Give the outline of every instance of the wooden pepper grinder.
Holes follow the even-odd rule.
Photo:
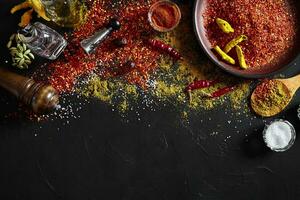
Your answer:
[[[49,111],[57,107],[59,103],[59,97],[57,92],[52,86],[41,83],[37,83],[32,79],[16,74],[2,68],[0,68],[0,86],[4,88],[10,92],[14,95],[24,103],[32,108],[34,112],[39,113]]]

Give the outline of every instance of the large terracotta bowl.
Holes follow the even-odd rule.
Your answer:
[[[249,69],[245,70],[242,69],[237,66],[233,66],[226,63],[220,60],[215,54],[212,50],[212,47],[206,35],[206,31],[204,27],[204,23],[203,14],[206,8],[207,4],[207,0],[196,0],[194,10],[194,26],[195,32],[200,44],[204,51],[213,62],[218,66],[224,70],[230,73],[240,77],[249,78],[260,78],[272,76],[283,71],[292,66],[296,67],[296,60],[300,61],[300,56],[299,52],[300,47],[299,40],[295,41],[298,44],[290,55],[287,59],[282,61],[280,65],[276,65],[271,67],[266,67]],[[294,0],[298,12],[300,9],[300,0]],[[298,14],[298,19],[299,17],[299,11]],[[299,20],[297,23],[299,24]]]

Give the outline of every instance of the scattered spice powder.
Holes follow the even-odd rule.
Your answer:
[[[230,93],[230,95],[229,99],[231,100],[231,104],[232,108],[237,109],[241,109],[242,107],[246,107],[248,104],[248,97],[250,93],[250,88],[249,86],[251,82],[249,81],[241,81],[241,82],[237,84],[236,89]]]
[[[93,97],[98,99],[103,102],[113,105],[118,108],[119,111],[123,113],[127,111],[129,109],[130,103],[131,102],[136,101],[139,96],[138,89],[135,85],[125,83],[119,80],[105,80],[95,74],[91,74],[89,80],[85,81],[83,85],[77,87],[77,92],[86,97]]]
[[[233,77],[226,75],[209,61],[205,54],[201,53],[200,49],[189,22],[191,17],[190,6],[182,6],[183,22],[174,31],[157,35],[147,21],[147,13],[149,8],[154,1],[121,1],[115,7],[107,1],[98,0],[92,4],[86,24],[80,27],[67,37],[69,43],[68,48],[65,52],[63,57],[47,66],[43,67],[33,75],[37,78],[45,79],[63,94],[68,93],[77,93],[87,97],[94,97],[118,110],[122,113],[135,109],[135,105],[140,106],[145,100],[147,105],[156,104],[157,100],[163,103],[175,105],[181,113],[188,113],[192,110],[211,109],[228,101],[236,108],[246,108],[246,104],[242,101],[248,96],[249,83],[244,83]],[[94,54],[86,55],[80,47],[79,42],[104,25],[117,12],[123,27],[104,41]],[[180,52],[182,59],[176,62],[168,55],[163,54],[149,45],[147,41],[152,38],[162,41]],[[193,91],[193,98],[190,102],[185,91],[186,86],[195,80],[217,80],[221,82],[209,88]],[[203,98],[203,93],[212,93],[229,85],[236,85],[236,90],[229,94],[216,99]],[[125,74],[120,75],[118,72],[125,67],[129,60],[135,63],[134,69]],[[118,38],[125,38],[127,42],[126,46],[116,48],[114,41]]]
[[[171,84],[166,83],[165,81],[159,80],[155,83],[154,95],[160,98],[161,99],[166,99],[172,97],[179,98],[179,95],[181,95],[181,99],[184,100],[185,98],[185,97],[182,92],[182,87],[179,86],[171,83]]]
[[[189,10],[185,7],[183,14],[183,23],[174,31],[160,35],[159,40],[163,41],[167,44],[177,49],[182,53],[182,60],[175,63],[172,58],[164,54],[158,62],[158,68],[151,75],[149,81],[149,86],[146,91],[135,90],[139,98],[132,98],[136,100],[140,98],[144,99],[145,94],[151,98],[153,97],[163,103],[173,104],[180,113],[185,113],[182,117],[186,119],[191,110],[209,110],[225,103],[226,98],[235,109],[245,109],[247,106],[246,102],[249,91],[249,81],[243,82],[233,77],[226,75],[211,63],[205,55],[199,53],[200,49],[196,42],[196,38],[193,34],[192,27],[186,22],[190,19]],[[124,79],[116,79],[115,78],[105,80],[111,82],[115,85],[118,83],[117,87],[112,87],[107,91],[102,94],[112,93],[111,100],[107,101],[123,112],[123,110],[131,110],[132,106],[131,97],[122,98],[130,91],[126,88],[130,86],[136,89],[136,85],[128,84]],[[190,102],[186,92],[186,86],[196,80],[220,80],[215,84],[210,87],[192,91],[192,98]],[[102,89],[97,87],[91,86],[100,81],[104,81],[99,77],[94,77],[93,81],[88,82],[88,86],[85,86],[84,95],[90,97],[96,97],[102,100],[97,96]],[[220,89],[231,85],[235,85],[236,89],[227,95],[215,99],[203,98],[204,93],[210,94]],[[96,92],[92,88],[97,88]],[[126,109],[122,109],[125,104]],[[123,94],[119,91],[125,91]]]
[[[82,92],[83,95],[88,96],[93,96],[100,99],[101,101],[110,103],[112,99],[112,93],[110,92],[112,88],[111,89],[112,85],[106,80],[101,80],[95,77],[90,80],[88,85],[86,87]]]
[[[291,98],[291,96],[289,92],[289,90],[282,82],[275,79],[273,80],[267,80],[263,81],[260,85],[259,84],[253,93],[251,99],[251,105],[254,111],[258,114],[265,117],[268,117],[278,113],[288,104]]]
[[[247,0],[208,0],[206,10],[204,14],[205,24],[207,35],[213,47],[214,46],[219,45],[222,49],[233,38],[243,34],[248,36],[248,40],[244,42],[240,45],[245,55],[246,61],[249,64],[250,68],[269,67],[282,62],[290,53],[296,45],[297,19],[296,13],[291,0],[254,0],[250,2]],[[222,30],[217,26],[216,21],[217,16],[229,22],[236,32],[229,34],[224,34]]]
[[[92,6],[88,13],[88,18],[85,24],[78,28],[70,35],[66,35],[69,44],[64,53],[63,58],[50,64],[49,68],[50,74],[48,78],[49,83],[60,92],[67,92],[72,90],[77,79],[81,76],[88,74],[96,69],[100,76],[107,78],[116,76],[119,67],[128,62],[128,58],[135,61],[135,69],[130,72],[123,77],[127,81],[140,86],[146,88],[149,77],[149,73],[153,71],[157,66],[156,62],[159,57],[159,52],[148,47],[144,40],[156,35],[147,19],[147,14],[151,4],[156,0],[143,1],[145,0],[130,1],[126,0],[120,1],[117,5],[118,10],[113,9],[115,6],[114,2],[97,0],[95,1],[89,0],[88,4]],[[90,55],[86,55],[80,46],[80,41],[106,25],[110,18],[117,17],[122,25],[121,29],[114,33],[101,44],[94,54]],[[113,41],[118,38],[125,38],[128,42],[124,48],[116,48]]]

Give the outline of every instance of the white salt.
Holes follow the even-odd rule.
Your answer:
[[[273,122],[267,129],[265,133],[265,140],[267,144],[270,148],[278,149],[282,149],[288,146],[292,138],[293,131],[290,125],[285,122],[281,121],[275,121],[277,122]]]

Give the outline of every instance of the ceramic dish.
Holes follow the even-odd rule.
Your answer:
[[[261,78],[271,76],[281,72],[292,66],[296,67],[296,63],[300,61],[300,55],[299,53],[300,45],[298,45],[288,58],[282,62],[282,64],[270,67],[260,68],[256,68],[244,70],[237,66],[233,66],[226,63],[220,60],[212,50],[212,47],[206,35],[206,31],[204,27],[204,21],[203,14],[205,11],[207,4],[207,0],[196,0],[194,8],[194,27],[197,38],[200,44],[204,51],[211,60],[218,66],[224,70],[230,73],[240,77],[249,78]],[[296,1],[295,3],[298,12],[300,9],[300,1]],[[300,41],[296,41],[297,43]]]

